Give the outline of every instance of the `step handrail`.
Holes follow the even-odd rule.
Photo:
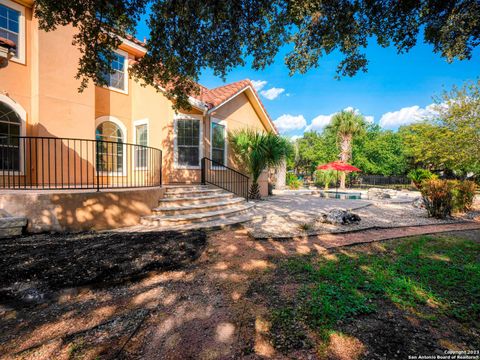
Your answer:
[[[246,175],[238,171],[223,164],[213,160],[207,157],[203,157],[201,161],[201,183],[204,184],[208,183],[216,186],[240,196],[244,197],[248,202],[249,198],[249,176]],[[207,167],[207,162],[211,164]]]

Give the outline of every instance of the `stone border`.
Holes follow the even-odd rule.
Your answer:
[[[394,228],[383,228],[371,229],[364,231],[339,234],[321,234],[325,237],[317,236],[299,236],[286,239],[264,238],[266,239],[252,239],[265,242],[280,242],[286,246],[292,245],[297,247],[299,240],[303,245],[308,246],[304,241],[324,249],[329,249],[338,247],[355,245],[372,243],[372,242],[403,238],[406,237],[446,233],[459,231],[480,230],[480,222],[432,225],[409,226]]]
[[[355,229],[342,231],[332,232],[327,232],[307,233],[303,235],[283,236],[256,237],[249,231],[248,233],[249,237],[255,240],[262,241],[267,241],[269,240],[283,242],[295,239],[307,238],[312,237],[319,237],[323,235],[339,236],[342,235],[355,234],[375,230],[396,230],[412,228],[438,227],[454,225],[465,225],[476,224],[480,230],[480,223],[475,221],[460,220],[447,223],[437,224],[430,224],[408,225],[393,227],[372,226],[359,229]]]

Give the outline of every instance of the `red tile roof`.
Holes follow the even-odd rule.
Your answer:
[[[237,82],[236,82],[215,88],[210,90],[202,86],[201,87],[201,92],[198,96],[194,96],[199,100],[204,102],[210,107],[208,108],[213,108],[219,105],[243,90],[249,86],[253,87],[249,80],[242,80]]]
[[[213,89],[209,89],[199,84],[200,88],[200,93],[197,95],[193,95],[192,97],[206,104],[210,110],[220,105],[234,96],[245,90],[250,87],[252,91],[255,95],[258,100],[259,104],[262,108],[266,115],[273,128],[278,132],[266,109],[261,101],[259,96],[250,80],[248,79],[243,80],[221,86]]]
[[[125,38],[130,41],[134,43],[143,47],[147,46],[146,45],[146,42],[143,42],[131,35],[127,34],[126,34]]]

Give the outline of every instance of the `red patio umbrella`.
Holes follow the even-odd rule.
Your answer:
[[[340,161],[335,161],[322,165],[320,165],[316,168],[319,170],[336,170],[337,172],[337,184],[338,182],[338,171],[347,172],[360,172],[362,171],[358,168],[354,166],[344,162]],[[338,188],[336,184],[336,192],[338,192]]]

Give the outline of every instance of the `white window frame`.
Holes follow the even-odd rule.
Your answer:
[[[146,118],[145,119],[135,120],[133,123],[133,134],[134,144],[138,145],[137,142],[137,126],[146,125],[147,127],[147,145],[145,146],[150,146],[150,135],[149,120],[150,119]],[[134,151],[132,163],[134,164],[134,169],[137,170],[144,170],[148,169],[148,165],[144,167],[138,167],[136,161],[135,155],[135,151]],[[148,163],[148,151],[147,153],[147,165]]]
[[[21,64],[26,64],[25,57],[25,42],[26,44],[25,37],[25,7],[21,5],[10,0],[0,0],[0,4],[12,9],[13,10],[20,12],[19,21],[19,27],[18,42],[16,50],[16,54],[9,60]]]
[[[96,139],[96,130],[101,123],[109,121],[117,125],[120,129],[122,133],[122,143],[126,144],[127,135],[127,129],[125,125],[117,118],[113,116],[102,116],[97,118],[95,122],[95,141]],[[104,171],[102,170],[98,172],[103,176],[107,175],[110,176],[126,176],[127,172],[127,164],[126,160],[128,155],[126,145],[123,145],[122,167],[122,171]],[[95,163],[95,166],[99,165]]]
[[[128,53],[122,50],[118,49],[113,52],[119,55],[124,57],[124,89],[120,89],[112,86],[105,86],[110,90],[115,91],[124,94],[128,95],[128,85],[129,81],[128,64]]]
[[[174,169],[201,169],[201,160],[203,157],[203,115],[185,114],[176,114],[174,118]],[[177,120],[197,120],[200,122],[199,127],[199,165],[197,166],[179,165],[178,163],[177,128]]]
[[[215,123],[224,126],[224,166],[228,166],[228,157],[227,152],[228,154],[227,133],[227,124],[226,120],[219,119],[215,118],[211,118],[210,125],[210,157],[213,161],[213,129],[212,124]],[[216,166],[212,164],[212,168],[215,168],[215,170],[225,170],[225,168],[217,166]]]
[[[6,95],[0,94],[0,101],[6,104],[12,108],[19,116],[21,120],[20,127],[20,136],[25,138],[26,134],[26,112],[22,106]],[[20,153],[19,166],[20,171],[10,171],[10,175],[25,175],[24,171],[24,145],[23,141],[20,141],[19,149]]]

